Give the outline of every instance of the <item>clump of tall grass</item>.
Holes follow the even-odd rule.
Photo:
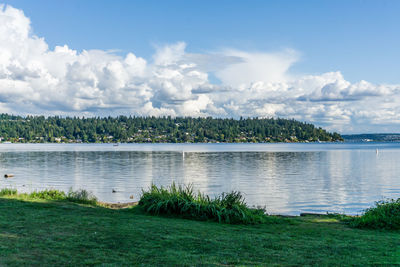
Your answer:
[[[90,192],[86,190],[82,189],[75,191],[74,192],[71,188],[66,196],[66,200],[77,203],[87,204],[96,205],[98,200],[97,201],[97,197],[95,196]]]
[[[0,196],[10,196],[15,195],[17,194],[17,190],[16,189],[4,188],[5,189],[1,189],[0,192]]]
[[[351,226],[359,228],[385,229],[396,230],[400,229],[400,198],[396,200],[393,199],[389,200],[384,200],[376,202],[374,207],[368,208],[362,216],[353,218],[350,222]]]
[[[66,199],[66,195],[65,192],[53,189],[46,189],[42,191],[35,191],[29,194],[29,197],[32,198],[50,200],[64,200]]]
[[[160,214],[180,216],[186,218],[198,220],[208,220],[217,221],[221,223],[242,224],[251,224],[260,223],[264,221],[266,217],[264,209],[253,209],[248,207],[245,203],[243,195],[239,192],[235,191],[228,193],[224,193],[218,197],[212,198],[199,192],[195,193],[192,185],[184,186],[177,186],[174,184],[166,188],[153,185],[147,191],[143,191],[138,205],[143,208],[146,212],[157,215]]]

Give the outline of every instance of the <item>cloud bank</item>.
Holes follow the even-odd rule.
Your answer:
[[[378,85],[363,81],[353,83],[347,82],[339,71],[315,75],[292,75],[289,68],[299,60],[299,53],[292,50],[285,50],[272,53],[250,52],[228,49],[213,53],[195,54],[186,52],[186,44],[181,42],[156,48],[152,59],[146,60],[132,53],[122,57],[110,52],[98,50],[86,50],[79,52],[65,45],[50,49],[44,39],[33,34],[30,21],[22,11],[9,6],[0,5],[0,112],[19,114],[76,115],[84,116],[132,114],[145,116],[150,115],[236,117],[277,117],[292,118],[313,123],[329,129],[346,133],[357,132],[398,132],[400,128],[400,85]],[[217,84],[210,82],[210,74],[221,82]]]

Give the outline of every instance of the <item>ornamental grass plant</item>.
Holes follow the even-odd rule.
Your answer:
[[[200,220],[207,220],[216,221],[221,223],[238,224],[253,224],[265,222],[266,217],[265,210],[250,208],[246,205],[243,195],[239,192],[235,191],[228,193],[223,193],[219,196],[213,198],[199,192],[195,193],[192,185],[184,186],[177,186],[173,183],[170,187],[159,187],[152,185],[148,190],[143,192],[138,205],[143,208],[145,212],[157,215],[161,214],[164,215],[177,216],[189,219]]]

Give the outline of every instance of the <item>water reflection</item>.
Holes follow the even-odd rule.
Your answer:
[[[125,146],[121,149],[113,149],[108,146],[64,146],[44,145],[41,150],[36,146],[26,146],[25,150],[20,147],[0,148],[0,168],[2,172],[15,174],[15,178],[9,179],[1,178],[0,187],[13,187],[26,192],[48,188],[64,190],[84,188],[90,190],[103,201],[116,202],[133,201],[129,198],[132,194],[137,201],[142,189],[154,184],[167,186],[174,182],[178,184],[192,184],[202,192],[212,195],[234,190],[238,190],[244,193],[249,205],[266,206],[268,213],[295,214],[302,212],[344,212],[350,214],[355,214],[368,207],[375,201],[387,197],[395,198],[400,197],[400,181],[397,176],[400,172],[400,167],[396,161],[400,154],[400,150],[397,144],[390,146],[384,144],[378,156],[372,146],[363,147],[358,144],[353,146],[338,144],[336,148],[331,146],[324,150],[322,146],[310,146],[309,152],[304,146],[294,146],[291,153],[287,145],[279,152],[276,146],[270,147],[264,145],[253,147],[251,151],[240,151],[236,145],[233,151],[226,151],[226,146],[220,151],[214,147],[184,146],[174,150],[160,149],[143,149],[137,152],[137,145]],[[116,189],[116,193],[112,193],[112,189]],[[186,149],[184,156],[181,152]]]

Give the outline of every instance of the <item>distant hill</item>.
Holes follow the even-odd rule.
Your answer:
[[[305,142],[328,141],[342,141],[342,137],[337,133],[330,133],[323,129],[307,123],[297,121],[292,119],[254,118],[226,119],[219,118],[165,117],[138,117],[132,116],[80,118],[60,117],[29,116],[25,117],[5,114],[0,114],[0,140],[9,142],[32,143],[42,142],[95,143],[121,142],[148,143],[181,143],[186,142],[195,143],[218,142]]]
[[[398,133],[378,133],[374,134],[360,134],[346,135],[342,135],[343,139],[348,142],[396,142],[400,141],[400,134]]]

